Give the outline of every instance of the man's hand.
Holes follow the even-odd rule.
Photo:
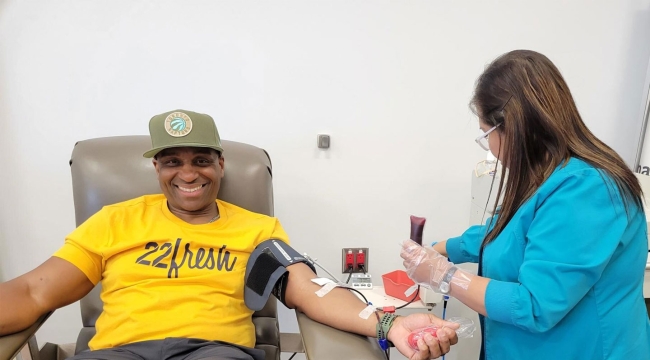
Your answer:
[[[388,340],[391,341],[400,352],[411,360],[435,359],[449,352],[451,345],[455,345],[459,340],[455,331],[459,326],[458,324],[446,321],[429,314],[419,313],[403,317],[401,316],[396,318],[387,335]],[[439,328],[437,332],[437,338],[428,334],[418,341],[419,351],[413,350],[408,343],[408,337],[412,332],[428,326],[434,326]]]

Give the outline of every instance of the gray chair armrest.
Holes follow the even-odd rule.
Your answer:
[[[26,329],[16,333],[3,336],[0,337],[0,360],[8,360],[13,359],[35,334],[37,331],[52,313],[51,311],[46,314],[41,316],[36,322]],[[31,349],[34,351],[38,352],[38,349]]]
[[[352,359],[363,360],[380,360],[385,359],[383,352],[378,345],[375,339],[335,329],[331,327],[317,322],[309,318],[303,313],[296,311],[298,323],[304,346],[306,358],[310,360]]]

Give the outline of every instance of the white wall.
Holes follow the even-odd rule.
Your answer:
[[[588,126],[633,164],[639,134],[644,78],[650,52],[650,0],[592,1],[378,1],[58,1],[0,0],[0,167],[0,278],[7,280],[28,271],[49,257],[75,225],[68,162],[74,142],[93,137],[146,133],[150,116],[179,107],[212,114],[224,138],[246,142],[268,149],[273,159],[277,213],[298,249],[317,256],[328,269],[339,269],[341,246],[370,247],[369,268],[377,284],[381,274],[401,267],[397,243],[409,234],[409,215],[427,216],[426,241],[460,234],[469,222],[470,169],[486,156],[474,142],[477,125],[467,106],[475,80],[488,62],[501,53],[518,48],[534,49],[548,55],[564,73]],[[39,341],[73,342],[80,323],[77,304],[57,312],[39,334]],[[315,147],[318,132],[332,135],[332,149],[322,152]],[[296,331],[290,316],[283,316],[282,330]]]

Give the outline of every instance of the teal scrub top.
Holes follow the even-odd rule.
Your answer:
[[[481,275],[490,279],[485,296],[486,316],[483,320],[483,358],[490,360],[519,359],[534,360],[563,359],[650,359],[650,323],[642,292],[645,267],[648,251],[646,219],[643,209],[628,200],[626,209],[620,193],[609,176],[583,161],[574,158],[557,168],[529,200],[522,205],[498,237],[483,249],[481,265]],[[447,240],[446,247],[450,260],[456,263],[477,262],[481,244],[491,220],[485,226],[471,226],[462,236]]]

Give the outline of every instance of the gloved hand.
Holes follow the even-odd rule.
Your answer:
[[[446,259],[447,258],[436,251],[431,247],[424,247],[411,240],[406,240],[402,244],[400,256],[404,259],[403,264],[409,277],[417,284],[424,286],[440,293],[440,284],[447,272],[454,264]]]

